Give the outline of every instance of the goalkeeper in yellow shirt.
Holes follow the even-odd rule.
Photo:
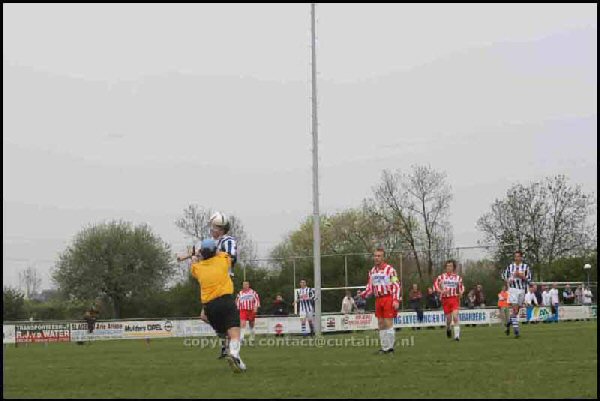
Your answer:
[[[246,371],[246,367],[240,357],[240,325],[239,314],[233,294],[233,283],[229,274],[231,263],[230,256],[225,252],[217,251],[217,243],[212,238],[201,241],[200,251],[201,259],[191,264],[191,272],[193,277],[199,281],[201,293],[201,301],[203,305],[203,313],[214,330],[220,336],[227,334],[230,339],[228,352],[226,358],[234,372]]]

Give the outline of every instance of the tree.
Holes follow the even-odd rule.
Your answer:
[[[30,298],[33,295],[38,293],[41,283],[41,279],[36,269],[32,266],[28,266],[25,270],[19,273],[19,280],[22,286],[25,290],[24,294],[26,299]]]
[[[568,256],[576,256],[597,245],[591,218],[594,214],[594,200],[592,195],[584,193],[580,185],[569,185],[567,178],[562,174],[525,185],[517,184],[510,187],[504,199],[496,199],[491,207],[491,211],[483,215],[477,222],[478,229],[484,233],[487,241],[497,246],[496,258],[503,263],[510,261],[514,251],[518,249],[524,251],[532,266],[537,267],[537,279],[542,280],[542,269],[552,265],[557,258]]]
[[[385,221],[390,228],[400,236],[402,243],[408,246],[414,257],[419,278],[422,279],[422,272],[418,249],[420,245],[419,240],[419,226],[417,220],[407,207],[408,200],[407,191],[402,185],[402,174],[399,172],[393,173],[388,170],[383,170],[381,181],[373,190],[375,198],[365,201],[369,204],[373,214],[378,216]]]
[[[590,282],[597,282],[597,251],[592,251],[575,257],[558,258],[554,260],[545,273],[545,281],[579,281],[587,283],[587,271],[582,267],[588,262],[592,267],[590,270]]]
[[[24,294],[19,290],[14,288],[8,287],[3,287],[3,321],[20,320],[26,318],[25,309],[25,305]]]
[[[168,245],[152,232],[147,225],[134,226],[127,222],[112,222],[91,226],[78,233],[73,243],[61,254],[53,272],[53,279],[58,286],[59,290],[71,298],[92,302],[101,297],[107,297],[113,305],[115,317],[120,318],[122,307],[132,299],[149,296],[163,290],[168,279],[174,270],[173,258]]]
[[[193,204],[189,204],[183,211],[183,216],[175,221],[175,225],[186,235],[192,240],[196,242],[205,239],[209,237],[209,225],[210,217],[213,213],[212,209]],[[233,236],[236,240],[238,251],[238,259],[252,260],[256,258],[256,248],[250,237],[247,233],[241,219],[234,215],[227,215],[230,222],[230,227],[229,235]]]
[[[419,278],[423,278],[419,250],[424,247],[427,266],[427,274],[430,279],[433,275],[433,266],[436,254],[451,246],[452,242],[452,231],[448,220],[449,204],[452,198],[451,188],[447,182],[445,173],[439,172],[428,166],[413,165],[409,174],[404,174],[399,170],[393,173],[388,170],[383,171],[380,183],[373,189],[374,199],[368,201],[373,211],[387,221],[390,231],[397,235],[410,250],[415,261]]]
[[[423,228],[425,235],[424,241],[427,255],[428,273],[429,277],[433,277],[433,254],[443,247],[445,247],[452,243],[451,229],[448,220],[449,205],[452,198],[450,185],[446,181],[446,174],[435,170],[428,166],[422,166],[414,165],[411,172],[407,177],[407,190],[409,194],[409,201],[407,205],[408,209],[418,216]]]

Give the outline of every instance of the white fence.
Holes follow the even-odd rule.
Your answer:
[[[215,332],[209,325],[198,319],[174,320],[156,320],[132,321],[108,321],[96,322],[94,333],[89,335],[86,322],[26,322],[10,324],[3,324],[3,343],[72,342],[94,340],[160,338],[214,336]],[[322,331],[328,333],[351,330],[369,330],[377,328],[377,320],[372,312],[363,314],[334,314],[322,316]],[[282,316],[280,317],[256,317],[255,332],[259,334],[301,334],[300,318],[296,316]],[[394,328],[412,327],[432,327],[445,325],[444,315],[442,311],[424,311],[423,321],[418,324],[416,312],[400,312],[394,320]],[[488,325],[500,323],[499,312],[495,307],[485,309],[464,309],[460,311],[460,320],[462,324]],[[559,320],[597,319],[597,306],[559,306]],[[550,320],[554,317],[548,307],[535,307],[531,320],[539,321]],[[520,319],[525,321],[525,309],[521,309]]]

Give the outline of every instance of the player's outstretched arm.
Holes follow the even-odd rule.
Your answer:
[[[184,261],[192,258],[192,255],[178,255],[177,258],[177,262],[182,262]]]
[[[196,250],[195,246],[196,245],[192,246],[192,252],[185,255],[178,255],[177,257],[177,261],[180,262],[193,258],[193,257],[196,253]]]

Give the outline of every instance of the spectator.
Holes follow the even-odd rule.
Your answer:
[[[420,290],[418,289],[418,285],[415,283],[413,283],[412,288],[409,293],[409,304],[411,309],[414,309],[417,314],[417,319],[419,324],[421,324],[423,320],[423,312],[421,304],[422,295]],[[416,327],[416,329],[420,330],[420,327]],[[415,327],[412,328],[415,329]]]
[[[88,310],[86,310],[83,316],[83,320],[86,322],[88,331],[87,336],[88,341],[92,339],[92,334],[95,328],[95,324],[97,319],[97,312],[93,307]],[[77,341],[78,346],[79,345],[83,345],[85,341]]]
[[[351,295],[351,291],[346,291],[346,295],[343,300],[342,303],[341,311],[342,313],[347,314],[352,313],[355,309],[356,307],[355,302]]]
[[[287,305],[280,294],[277,294],[276,298],[272,305],[272,315],[281,316],[287,316],[288,314],[288,309]]]
[[[549,291],[550,297],[550,303],[552,311],[553,316],[552,321],[556,322],[557,324],[558,320],[558,316],[559,298],[559,294],[556,283],[553,283],[552,286],[551,290]]]
[[[591,305],[592,303],[592,293],[589,287],[583,287],[582,291],[583,305]]]
[[[357,292],[354,298],[355,304],[355,306],[357,313],[365,313],[366,301],[366,300],[359,295],[361,290],[357,290]]]
[[[427,289],[426,304],[426,309],[430,310],[434,310],[439,308],[440,307],[440,303],[439,294],[433,290],[432,286]]]
[[[582,286],[578,286],[575,291],[575,303],[581,305],[583,300],[583,295]]]
[[[529,290],[525,297],[524,303],[526,307],[526,312],[527,314],[526,321],[530,323],[532,315],[534,305],[537,306],[539,305],[535,291],[536,289],[536,285],[534,285],[529,287]]]
[[[475,289],[473,288],[468,292],[466,300],[465,299],[467,308],[472,309],[474,309],[475,305],[476,298],[475,293]]]
[[[485,296],[482,289],[482,285],[477,283],[475,291],[475,297],[474,304],[475,308],[484,308],[485,306]]]
[[[88,333],[90,334],[94,331],[97,318],[97,312],[93,307],[91,308],[85,312],[83,319],[86,321],[88,329]]]
[[[542,291],[542,301],[541,306],[547,307],[551,307],[551,298],[550,293],[547,288],[547,286],[543,285],[542,287],[541,285]],[[541,322],[545,323],[549,323],[550,321],[549,319],[545,319]]]
[[[542,306],[550,307],[551,305],[551,298],[550,293],[547,288],[546,286],[542,286]]]
[[[570,305],[574,303],[574,300],[575,296],[569,284],[567,284],[563,292],[563,303],[566,305]]]
[[[539,288],[538,286],[534,284],[534,292],[537,299],[537,302],[538,306],[543,304],[543,295],[541,285]]]

